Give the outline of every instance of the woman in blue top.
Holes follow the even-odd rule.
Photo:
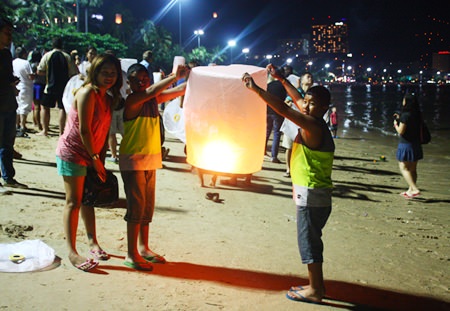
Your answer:
[[[401,193],[399,194],[407,199],[411,199],[420,195],[420,191],[416,185],[417,179],[417,161],[423,158],[423,153],[420,141],[420,133],[421,113],[418,101],[414,94],[406,94],[403,99],[402,106],[402,110],[400,114],[394,114],[394,127],[400,137],[396,157],[399,162],[400,170],[409,187],[407,191]]]

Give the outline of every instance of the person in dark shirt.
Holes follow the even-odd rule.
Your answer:
[[[420,140],[420,130],[421,114],[419,104],[417,98],[412,94],[406,94],[403,99],[402,106],[402,110],[400,114],[394,114],[394,127],[400,137],[396,157],[399,162],[399,167],[401,172],[409,187],[407,191],[400,193],[400,195],[407,199],[411,199],[420,195],[420,191],[416,184],[417,180],[417,164],[419,160],[423,158],[423,152]]]
[[[13,26],[11,22],[1,17],[0,18],[0,156],[1,176],[5,183],[5,187],[22,188],[28,188],[27,186],[18,182],[14,178],[15,174],[15,170],[13,166],[13,162],[14,146],[16,134],[16,110],[18,106],[16,99],[18,92],[16,85],[19,79],[13,76],[12,56],[9,47],[12,41]],[[0,182],[0,195],[10,193]]]
[[[266,142],[265,146],[267,151],[267,144],[270,136],[273,130],[273,139],[271,149],[271,154],[270,161],[274,163],[280,163],[282,162],[278,159],[279,143],[280,145],[281,133],[280,129],[285,117],[278,114],[269,106],[267,106],[267,119]],[[267,88],[267,91],[272,94],[284,101],[286,97],[287,93],[285,89],[279,80],[273,79],[270,74],[269,76]]]

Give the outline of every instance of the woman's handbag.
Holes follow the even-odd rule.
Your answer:
[[[92,206],[96,206],[100,207],[105,206],[110,206],[118,201],[118,180],[116,176],[110,171],[106,170],[106,181],[103,183],[99,178],[96,171],[92,168],[88,168],[87,173],[85,180],[82,202],[83,205]]]
[[[431,136],[428,128],[425,122],[421,118],[420,131],[420,143],[423,144],[428,144],[431,140]]]

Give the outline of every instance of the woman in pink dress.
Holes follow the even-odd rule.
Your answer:
[[[64,210],[64,227],[67,244],[69,251],[69,261],[77,268],[83,271],[87,271],[98,266],[98,260],[109,260],[109,255],[101,249],[96,238],[94,206],[86,206],[82,204],[84,184],[88,166],[92,167],[97,173],[99,178],[104,182],[106,178],[106,171],[103,163],[99,157],[105,145],[110,125],[112,112],[120,100],[120,90],[122,83],[120,62],[115,56],[108,54],[103,54],[96,57],[93,61],[83,86],[76,92],[74,100],[71,106],[67,123],[63,134],[59,139],[56,153],[58,174],[63,176],[66,198],[66,202]],[[92,258],[87,258],[78,254],[76,247],[76,236],[80,209],[82,218],[86,228]]]

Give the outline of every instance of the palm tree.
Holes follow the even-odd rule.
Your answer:
[[[146,49],[150,49],[153,51],[154,61],[161,66],[166,68],[170,68],[173,58],[172,37],[170,33],[162,27],[155,25],[151,20],[146,20],[140,30],[139,36],[138,40],[142,39],[142,40],[146,47]]]
[[[64,0],[7,0],[5,4],[15,10],[13,18],[14,22],[23,25],[31,25],[37,22],[50,27],[54,27],[62,23],[64,18],[71,15]]]

